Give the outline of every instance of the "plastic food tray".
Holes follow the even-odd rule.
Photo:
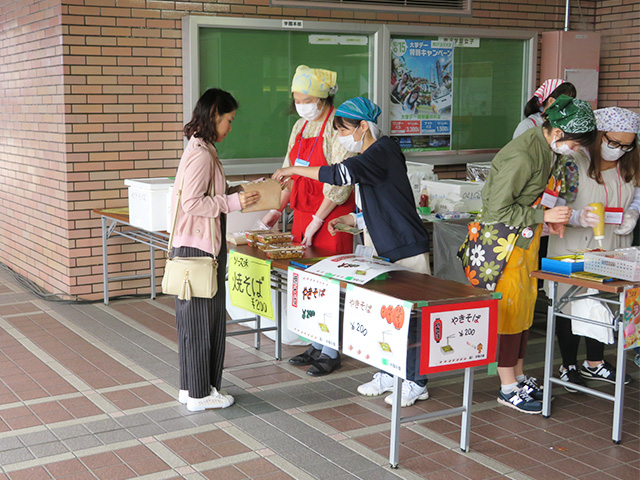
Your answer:
[[[584,252],[584,271],[595,273],[606,276],[631,281],[640,281],[640,249],[633,248],[624,248],[606,252]]]
[[[247,240],[252,241],[257,241],[258,234],[259,235],[270,233],[280,233],[276,230],[250,230],[244,232],[247,239]]]
[[[273,244],[291,243],[293,240],[293,235],[286,233],[265,233],[257,235],[256,240],[261,243],[270,245]]]
[[[268,259],[284,259],[299,258],[303,257],[305,251],[303,246],[299,245],[288,245],[288,246],[269,248],[264,251]]]

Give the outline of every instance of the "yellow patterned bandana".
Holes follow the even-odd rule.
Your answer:
[[[311,68],[305,65],[301,65],[297,67],[292,83],[291,91],[305,94],[320,98],[326,98],[330,95],[334,95],[337,90],[337,73],[329,70]]]

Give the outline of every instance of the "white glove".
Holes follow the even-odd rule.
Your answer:
[[[315,215],[314,214],[312,220],[307,227],[305,231],[303,241],[302,239],[302,244],[308,247],[312,245],[313,241],[313,237],[322,226],[325,221]]]
[[[261,221],[267,227],[264,229],[269,229],[273,227],[278,221],[283,213],[276,209],[272,209],[264,215]]]
[[[264,224],[262,220],[259,220],[255,222],[252,227],[251,230],[269,230],[269,228],[268,226]]]
[[[568,223],[573,226],[579,226],[585,228],[592,228],[598,225],[600,218],[597,214],[591,212],[595,209],[592,207],[587,205],[580,210],[574,210]]]
[[[637,223],[640,213],[633,209],[628,209],[624,214],[622,223],[614,230],[614,233],[620,235],[627,235],[631,233],[634,229]]]

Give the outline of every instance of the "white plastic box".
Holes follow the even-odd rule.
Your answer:
[[[481,191],[484,186],[484,182],[474,182],[451,179],[444,179],[439,181],[423,180],[421,183],[422,190],[426,189],[429,197],[429,204],[433,212],[440,212],[440,204],[447,204],[446,210],[450,210],[449,205],[453,199],[459,197],[466,207],[466,211],[479,211],[482,207]]]
[[[167,192],[169,188],[173,186],[174,180],[166,177],[160,178],[136,179],[125,179],[124,183],[128,186],[129,212],[129,222],[136,227],[151,231],[165,231],[170,227],[167,223]]]

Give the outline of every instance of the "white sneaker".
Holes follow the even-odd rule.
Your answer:
[[[429,394],[426,385],[423,388],[414,382],[407,380],[403,380],[402,384],[401,407],[405,407],[413,405],[418,400],[425,400],[429,398]],[[393,402],[393,394],[387,396],[384,402],[392,406]]]
[[[188,390],[179,390],[178,401],[182,404],[187,404],[188,396]]]
[[[381,372],[376,372],[371,381],[357,387],[357,391],[362,395],[369,396],[378,396],[382,394],[393,390],[393,377],[387,373]]]
[[[230,406],[234,403],[234,398],[230,395],[221,394],[214,388],[209,396],[201,398],[193,398],[189,397],[187,401],[187,409],[192,412],[210,409],[215,409],[226,408]]]

